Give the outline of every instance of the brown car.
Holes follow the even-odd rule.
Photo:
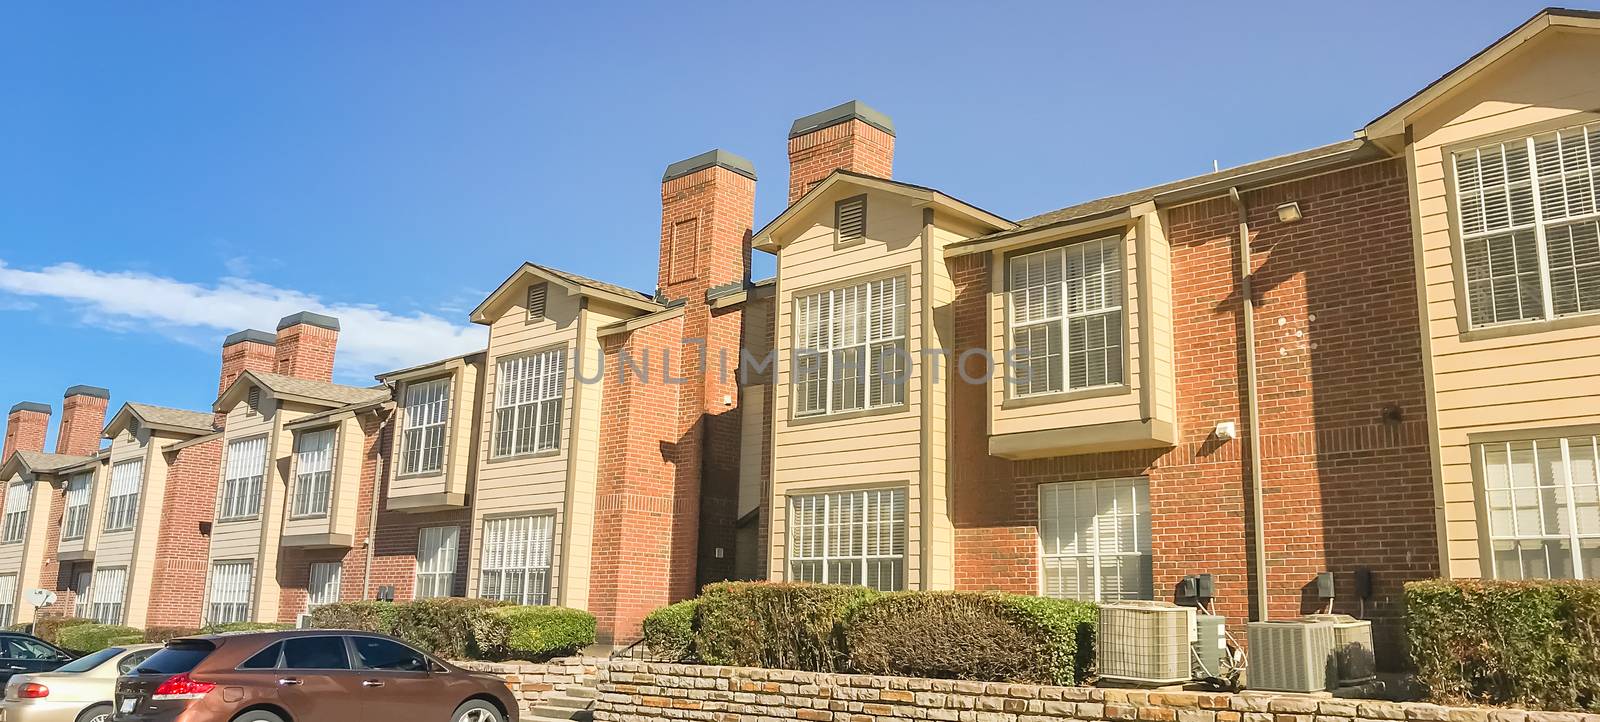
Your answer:
[[[389,637],[371,633],[342,630],[299,630],[232,634],[177,639],[117,680],[114,722],[518,722],[517,704],[501,677],[462,670]]]

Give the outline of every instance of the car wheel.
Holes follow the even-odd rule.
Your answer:
[[[107,704],[98,704],[92,706],[80,713],[76,719],[76,722],[109,722],[113,714],[113,709],[111,705]]]
[[[285,722],[284,718],[279,715],[267,710],[250,710],[234,718],[232,722]]]
[[[504,722],[504,717],[496,706],[484,700],[476,699],[469,700],[458,707],[452,716],[452,722]]]

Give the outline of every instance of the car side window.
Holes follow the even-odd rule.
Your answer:
[[[34,660],[54,660],[62,658],[60,653],[42,642],[22,637],[11,637],[6,639],[7,657],[15,659]]]
[[[351,669],[343,636],[309,636],[307,637],[292,637],[282,641],[283,647],[282,669],[317,670],[334,670]]]
[[[364,669],[393,671],[424,672],[431,669],[427,659],[422,653],[391,640],[373,637],[354,637],[353,641],[356,649],[360,667]]]
[[[237,667],[241,670],[254,670],[273,669],[277,667],[283,644],[279,642],[270,645],[246,660]]]
[[[117,665],[119,674],[128,674],[137,666],[155,653],[157,649],[151,649],[129,653],[117,662]]]

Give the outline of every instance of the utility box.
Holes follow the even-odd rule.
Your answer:
[[[1221,677],[1223,664],[1227,658],[1226,643],[1225,617],[1214,615],[1196,615],[1196,637],[1192,646],[1193,678]]]

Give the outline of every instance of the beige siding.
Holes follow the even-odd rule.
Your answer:
[[[161,523],[162,506],[165,495],[168,472],[167,457],[159,451],[163,446],[188,437],[145,431],[140,434],[145,439],[144,476],[141,482],[137,516],[133,530],[117,533],[126,536],[127,558],[120,564],[109,563],[97,553],[95,567],[124,566],[128,568],[124,612],[124,624],[142,628],[146,623]],[[103,541],[101,549],[107,547]]]
[[[1412,163],[1424,321],[1427,329],[1432,383],[1436,394],[1433,420],[1439,446],[1439,487],[1444,525],[1441,546],[1449,561],[1443,571],[1452,576],[1489,575],[1488,562],[1480,562],[1480,526],[1468,442],[1469,434],[1525,430],[1530,438],[1553,426],[1600,422],[1600,324],[1557,329],[1540,322],[1525,324],[1523,333],[1488,339],[1467,332],[1458,308],[1457,243],[1447,179],[1449,152],[1514,132],[1523,135],[1596,120],[1591,110],[1600,107],[1600,84],[1594,83],[1592,70],[1600,59],[1600,37],[1550,30],[1411,118],[1413,143],[1408,154]]]
[[[9,491],[10,487],[18,483],[25,484],[30,488],[29,510],[23,539],[19,542],[0,544],[0,574],[17,574],[17,597],[14,608],[13,623],[29,622],[35,618],[35,609],[21,599],[27,589],[40,587],[51,490],[51,485],[44,479],[25,481],[20,474],[8,480],[3,491]]]
[[[360,481],[364,459],[363,454],[366,438],[358,415],[337,422],[331,425],[297,429],[294,436],[331,429],[335,432],[328,514],[296,518],[293,514],[292,497],[297,493],[298,475],[298,458],[293,442],[287,448],[289,470],[284,507],[283,535],[287,536],[310,535],[342,535],[353,540],[356,529],[356,511],[360,498]]]
[[[594,523],[601,437],[603,382],[575,382],[572,397],[572,427],[568,435],[571,445],[568,489],[565,509],[561,593],[556,599],[563,606],[587,608],[589,601]],[[634,312],[590,300],[581,311],[578,326],[579,349],[573,370],[577,373],[574,378],[601,379],[603,360],[598,329],[638,314]]]
[[[88,550],[98,550],[100,529],[104,504],[103,493],[109,481],[109,462],[102,462],[94,465],[90,473],[89,510],[84,536],[78,539],[58,541],[58,554],[67,553],[78,553]]]
[[[480,359],[455,362],[440,367],[439,371],[400,382],[396,389],[397,409],[394,419],[396,453],[392,455],[388,499],[399,501],[442,494],[466,495],[478,460],[476,443],[483,420],[478,416],[483,400],[482,381],[484,362]],[[450,388],[449,410],[446,420],[446,446],[442,469],[437,472],[401,475],[404,420],[404,401],[407,389],[411,384],[435,381],[447,377]]]

